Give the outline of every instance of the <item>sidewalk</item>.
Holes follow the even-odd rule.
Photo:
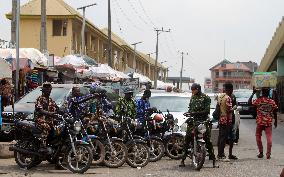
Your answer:
[[[284,122],[284,114],[280,114],[279,112],[278,116],[279,122]]]

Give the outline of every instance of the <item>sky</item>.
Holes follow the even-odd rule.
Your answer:
[[[179,76],[181,68],[181,51],[189,54],[184,56],[184,67],[183,76],[195,78],[200,83],[204,83],[204,77],[210,77],[210,68],[225,58],[233,62],[238,61],[254,61],[259,64],[272,37],[275,31],[282,19],[283,14],[284,0],[174,0],[111,0],[112,6],[112,30],[130,44],[142,41],[143,43],[137,45],[137,49],[145,53],[150,53],[155,52],[156,40],[156,33],[153,28],[158,28],[171,29],[170,33],[163,33],[159,35],[159,62],[168,61],[164,63],[169,69],[169,76]],[[107,0],[64,0],[70,5],[75,8],[93,3],[97,3],[97,5],[86,10],[86,17],[99,28],[107,27]],[[11,11],[11,0],[0,0],[0,39],[10,40],[10,21],[5,18],[5,14]],[[22,5],[30,0],[21,0]]]

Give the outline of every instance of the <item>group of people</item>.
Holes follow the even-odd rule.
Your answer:
[[[236,99],[233,93],[233,86],[230,82],[229,83],[224,84],[224,93],[218,95],[215,113],[219,122],[219,127],[218,150],[217,158],[223,160],[234,160],[238,159],[233,153],[234,140],[236,139],[235,118],[234,111],[237,107]],[[272,123],[275,118],[274,126],[277,127],[277,105],[274,100],[269,98],[269,88],[262,88],[260,97],[253,101],[252,102],[253,95],[258,92],[255,88],[249,102],[249,103],[257,108],[257,116],[256,120],[257,124],[256,131],[256,140],[259,151],[258,158],[263,158],[264,156],[263,146],[261,140],[262,131],[265,131],[267,139],[267,145],[266,158],[271,159],[272,133]],[[124,97],[119,98],[114,109],[115,114],[122,115],[136,119],[141,123],[144,122],[146,111],[152,110],[156,109],[150,107],[149,99],[151,96],[151,92],[149,89],[145,90],[143,96],[137,100],[132,99],[134,90],[131,88],[126,88],[124,91]],[[58,109],[54,101],[50,97],[52,86],[48,83],[44,83],[42,89],[42,95],[36,100],[35,113],[36,126],[41,129],[46,138],[53,125],[52,117]],[[210,113],[210,105],[211,101],[210,97],[203,93],[202,93],[200,84],[193,84],[191,88],[192,96],[190,100],[188,114],[193,118],[202,121],[207,120]],[[97,94],[92,94],[81,96],[79,87],[74,87],[72,90],[72,95],[68,101],[68,111],[76,116],[80,115],[86,108],[85,101],[94,98],[98,99]],[[211,140],[211,125],[209,122],[206,126],[206,133],[204,138],[209,156],[209,160],[215,161],[216,158]],[[188,123],[184,147],[184,154],[180,166],[185,166],[184,162],[187,156],[188,146],[191,140],[192,125]],[[224,152],[224,150],[227,143],[229,146],[229,153],[227,158]],[[112,108],[109,102],[106,101],[105,111]],[[45,149],[45,143],[43,143],[43,149]],[[47,139],[43,139],[44,142]]]
[[[234,143],[236,139],[236,123],[234,111],[237,109],[237,105],[236,98],[233,93],[233,85],[230,83],[225,83],[223,86],[224,93],[218,95],[216,108],[213,114],[213,117],[218,120],[219,129],[218,146],[218,150],[217,159],[225,161],[236,160],[239,158],[233,154],[233,149]],[[254,106],[257,112],[256,117],[256,140],[259,152],[257,156],[259,158],[264,158],[264,152],[261,138],[263,130],[265,132],[267,140],[267,145],[266,158],[271,159],[272,136],[272,124],[274,118],[274,123],[275,129],[277,126],[277,113],[278,109],[277,104],[273,99],[269,97],[270,89],[268,88],[262,88],[261,90],[257,90],[254,88],[251,96],[249,100],[248,99],[249,104]],[[210,104],[211,100],[207,95],[201,92],[201,86],[198,84],[193,84],[191,88],[192,94],[191,101],[190,99],[188,114],[195,119],[202,121],[206,120],[210,112]],[[204,138],[208,152],[209,156],[209,160],[216,160],[213,147],[210,139],[210,135],[211,129],[210,125],[206,125],[207,130]],[[184,147],[184,156],[181,162],[181,167],[185,166],[184,162],[187,154],[188,145],[191,140],[192,125],[189,122],[187,129]],[[227,158],[224,151],[226,144],[229,146],[229,153]],[[253,100],[255,94],[259,95],[257,99]]]

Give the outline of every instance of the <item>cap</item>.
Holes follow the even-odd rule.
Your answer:
[[[129,93],[133,93],[135,91],[130,87],[126,87],[123,91],[124,94]]]
[[[194,89],[201,90],[201,86],[199,84],[195,83],[193,83],[191,87],[191,89]]]

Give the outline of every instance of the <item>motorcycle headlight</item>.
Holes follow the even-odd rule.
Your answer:
[[[80,126],[82,126],[80,122],[78,121],[77,120],[74,124],[74,129],[76,132],[80,132],[82,127]]]
[[[204,124],[200,124],[198,127],[198,132],[202,134],[204,134],[206,132],[206,128]]]

